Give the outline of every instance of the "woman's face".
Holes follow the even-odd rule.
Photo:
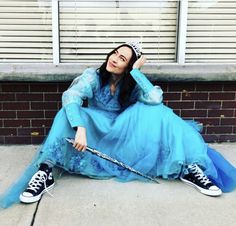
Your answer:
[[[113,74],[120,75],[124,73],[129,64],[129,62],[132,56],[132,51],[129,47],[125,46],[122,46],[113,53],[108,59],[106,69],[109,72]]]

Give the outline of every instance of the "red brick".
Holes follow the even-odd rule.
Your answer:
[[[45,136],[38,136],[36,137],[31,137],[31,143],[34,144],[42,144],[45,138]]]
[[[234,108],[232,109],[236,108],[236,101],[223,101],[222,104],[222,108]]]
[[[212,100],[235,100],[235,93],[231,92],[226,92],[228,93],[224,92],[220,92],[214,93],[213,92],[209,94],[209,99]]]
[[[0,136],[0,144],[5,144],[5,136]]]
[[[30,92],[57,92],[57,85],[54,83],[31,83],[30,86]]]
[[[221,118],[221,125],[236,125],[236,118]]]
[[[57,108],[59,111],[62,107],[62,102],[57,102]],[[87,107],[88,106],[88,102],[85,100],[84,100],[82,105],[83,107]]]
[[[1,93],[0,96],[0,100],[3,101],[11,101],[15,100],[15,94],[13,93]]]
[[[31,108],[32,110],[43,109],[56,109],[57,111],[57,102],[32,102],[31,104]]]
[[[44,111],[18,111],[17,113],[17,117],[20,118],[44,118]]]
[[[29,136],[14,136],[10,137],[5,137],[5,144],[31,144],[31,137]]]
[[[206,127],[203,125],[202,129],[201,134],[206,134]],[[197,121],[197,122],[201,123],[198,121]]]
[[[32,122],[32,127],[50,127],[52,124],[52,120],[50,119],[42,119],[36,120],[38,119],[32,119],[32,120],[31,124]]]
[[[160,85],[165,92],[164,97],[164,103],[171,107],[177,115],[182,115],[183,118],[194,119],[204,124],[203,134],[210,143],[216,141],[221,142],[229,140],[232,141],[235,139],[236,129],[236,109],[235,111],[236,102],[235,98],[236,94],[236,82],[213,82],[209,83],[203,82],[156,82],[155,84]],[[20,133],[17,135],[0,136],[0,143],[24,143],[28,144],[33,143],[37,144],[42,143],[43,139],[50,129],[53,119],[61,106],[61,98],[62,92],[69,88],[70,82],[48,83],[49,82],[39,83],[25,83],[4,83],[4,88],[2,83],[1,89],[3,87],[6,92],[0,94],[0,109],[8,108],[15,109],[18,100],[30,105],[28,106],[36,109],[34,110],[23,111],[18,110],[14,111],[10,110],[0,111],[0,127],[2,126],[6,129],[13,129]],[[43,135],[32,136],[30,133],[39,130]],[[209,113],[209,118],[205,116],[204,111]],[[226,117],[220,118],[221,114]],[[20,118],[16,119],[18,113]],[[203,112],[204,116],[199,117]],[[188,113],[189,109],[193,113]],[[234,112],[233,117],[231,112]],[[212,99],[208,100],[210,96]],[[232,133],[230,130],[232,127]]]
[[[210,134],[219,134],[232,133],[233,131],[233,127],[231,126],[209,126],[205,129],[207,129],[207,133]]]
[[[194,91],[195,89],[195,85],[194,83],[186,82],[182,82],[180,83],[173,83],[169,84],[168,90],[169,92],[176,91],[181,91],[179,92],[188,91],[186,92]]]
[[[212,82],[205,82],[203,83],[197,83],[196,86],[196,91],[222,91],[223,89],[223,85],[222,83]]]
[[[60,93],[44,93],[44,100],[47,101],[61,101],[62,94]]]
[[[16,100],[19,101],[43,101],[43,94],[41,93],[42,94],[28,93],[17,93],[16,96]]]
[[[45,118],[51,119],[54,118],[58,111],[50,110],[52,111],[45,111]]]
[[[50,133],[51,127],[47,128],[45,126],[44,131],[45,129],[45,134],[48,135],[49,131]]]
[[[16,128],[0,128],[0,135],[8,136],[7,135],[9,136],[18,134],[16,132]]]
[[[0,118],[16,118],[16,111],[0,111]]]
[[[198,109],[220,109],[221,107],[221,102],[219,101],[196,101],[195,104],[195,108]]]
[[[192,92],[183,92],[182,95],[182,100],[208,100],[208,93],[204,92],[200,93]]]
[[[201,124],[202,122],[204,126],[211,125],[220,125],[220,119],[218,118],[210,118],[204,117],[206,118],[198,118],[198,120]]]
[[[216,134],[210,134],[212,135],[207,134],[203,134],[205,135],[202,135],[205,141],[205,142],[209,143],[212,142],[210,143],[215,143],[220,141],[220,135]]]
[[[195,117],[193,118],[198,117],[206,117],[207,113],[207,111],[205,110],[181,110],[181,117]]]
[[[211,117],[221,117],[219,118],[226,117],[233,117],[234,115],[234,110],[208,110],[208,116]]]
[[[14,120],[12,119],[10,120],[4,120],[4,127],[30,127],[30,120],[26,120],[14,119]]]
[[[181,110],[178,110],[174,109],[173,111],[176,115],[181,116]]]
[[[236,134],[222,134],[221,136],[220,134],[219,141],[220,142],[236,142]]]
[[[234,126],[233,129],[233,133],[236,134],[236,126]]]
[[[42,128],[18,128],[17,130],[17,134],[20,135],[36,136],[41,135],[41,136],[44,135],[44,129]]]
[[[224,91],[236,91],[236,82],[231,81],[229,82],[225,82],[224,85]]]
[[[14,92],[12,93],[19,92],[28,92],[29,90],[29,86],[28,84],[20,83],[4,83],[0,86],[2,87],[2,92]]]
[[[180,100],[181,94],[182,93],[167,93],[169,92],[163,94],[163,98],[166,100]]]
[[[6,110],[29,110],[29,102],[4,102],[3,105],[3,109]]]
[[[169,101],[167,100],[163,100],[163,104],[167,106],[168,106]]]
[[[178,101],[168,101],[168,106],[173,109],[193,109],[194,107],[194,102],[186,101],[180,101],[182,102]]]
[[[72,81],[70,82],[62,83],[58,83],[58,92],[61,93],[68,89]]]

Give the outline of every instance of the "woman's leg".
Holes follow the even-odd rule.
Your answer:
[[[189,185],[193,186],[203,194],[211,196],[220,196],[222,193],[221,189],[214,184],[207,176],[205,172],[209,169],[205,168],[203,167],[205,166],[200,165],[193,160],[193,161],[188,162],[190,161],[185,162],[182,168],[182,171],[180,175],[180,180]],[[185,128],[185,131],[184,131],[182,136],[187,138],[182,140],[182,142],[186,143],[188,145],[182,145],[184,149],[188,148],[192,148],[189,146],[193,146],[197,143],[199,143],[197,147],[206,146],[205,142],[204,141],[200,136],[195,127],[190,124],[192,123],[188,123],[178,116],[173,112],[169,112],[169,114],[174,116],[170,116],[170,118],[175,118],[177,119],[173,121],[175,128],[178,127],[180,128],[180,131]],[[193,156],[193,153],[188,151],[184,151],[186,154],[186,159],[188,159],[192,154]],[[207,154],[207,147],[205,151],[206,155],[206,158],[210,159],[209,158]],[[190,129],[186,129],[185,127],[190,127]],[[191,136],[188,135],[191,134]],[[189,141],[188,139],[189,136]]]
[[[25,190],[20,196],[20,201],[24,203],[32,203],[37,201],[40,200],[43,194],[53,188],[54,184],[54,179],[52,173],[52,167],[51,167],[47,164],[52,164],[47,161],[47,162],[40,164],[39,170],[34,174],[29,183],[27,188]]]
[[[207,145],[202,138],[194,126],[188,123],[178,116],[169,108],[163,105],[149,106],[141,103],[137,103],[121,115],[116,123],[115,131],[109,134],[112,139],[117,138],[119,145],[117,148],[113,145],[114,156],[120,154],[118,158],[126,159],[128,164],[134,165],[141,171],[154,176],[160,176],[167,179],[173,179],[181,177],[185,182],[187,181],[200,190],[204,194],[212,195],[216,196],[221,194],[221,190],[215,187],[205,174],[205,172],[210,172],[210,175],[215,175],[217,172],[211,160],[207,154]],[[123,155],[118,151],[124,147],[125,145],[125,150]],[[137,159],[134,163],[133,159]]]
[[[52,154],[49,147],[55,145],[58,139],[64,139],[65,134],[65,130],[69,130],[70,132],[74,133],[73,129],[70,126],[65,113],[63,107],[57,114],[55,118],[49,134],[46,139],[41,149],[41,153],[38,160],[39,169],[32,177],[29,182],[27,187],[20,195],[20,201],[24,203],[32,203],[40,200],[43,194],[53,188],[54,184],[54,179],[52,173],[52,168],[54,167],[56,160],[56,156],[54,152]],[[57,152],[61,152],[58,149]]]
[[[180,180],[189,185],[194,187],[198,190],[203,194],[211,196],[220,196],[222,193],[221,189],[216,186],[207,176],[197,164],[190,164],[184,168],[184,172],[183,173],[180,177]]]

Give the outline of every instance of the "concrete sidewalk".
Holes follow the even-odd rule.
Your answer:
[[[138,182],[120,183],[113,180],[95,180],[73,175],[63,174],[61,178],[56,181],[56,186],[52,191],[54,198],[46,194],[39,203],[29,205],[19,204],[5,210],[0,210],[0,225],[5,226],[107,226],[182,226],[231,226],[235,225],[236,217],[236,191],[224,194],[220,197],[216,198],[208,197],[201,194],[193,188],[186,185],[179,181],[168,181],[160,180],[161,184]],[[0,146],[0,193],[2,193],[23,170],[35,152],[38,146]],[[218,150],[236,166],[236,143],[225,143],[210,145]]]

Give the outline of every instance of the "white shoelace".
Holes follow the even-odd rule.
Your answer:
[[[47,176],[46,172],[39,170],[41,171],[39,171],[35,174],[34,175],[30,181],[27,189],[32,190],[35,192],[37,192],[37,191],[40,187],[41,183],[43,182],[45,190],[52,198],[53,196],[49,191],[47,188],[46,184]]]
[[[212,183],[208,178],[203,172],[196,164],[191,164],[193,165],[190,165],[189,164],[188,169],[190,169],[192,173],[196,175],[196,178],[197,176],[199,180],[206,186],[208,184]]]

